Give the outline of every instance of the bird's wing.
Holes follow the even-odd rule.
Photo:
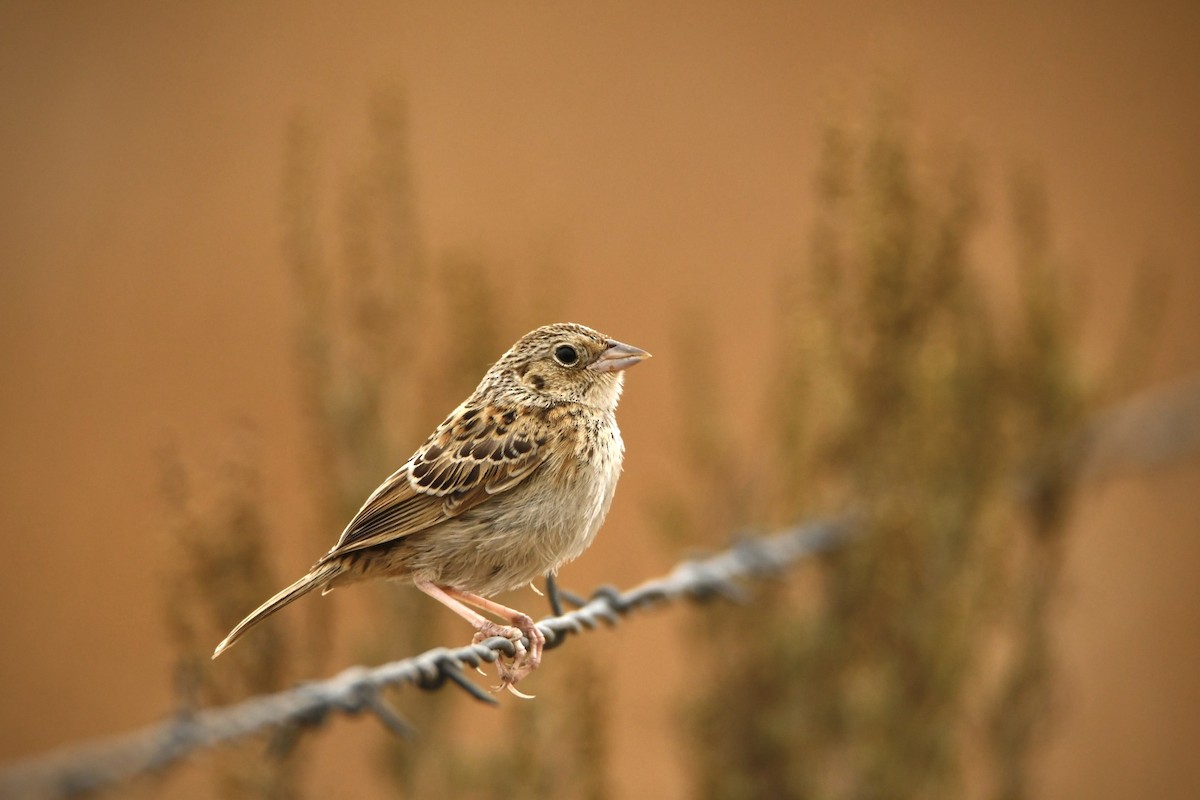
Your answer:
[[[513,488],[535,472],[547,460],[549,436],[541,416],[488,406],[463,405],[455,411],[401,469],[388,478],[370,497],[348,525],[336,546],[321,561],[326,561],[345,553],[386,543],[425,529],[454,517],[496,495]]]

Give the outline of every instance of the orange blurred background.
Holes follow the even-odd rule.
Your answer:
[[[318,554],[286,533],[305,518],[291,329],[293,293],[279,244],[284,125],[301,110],[317,129],[321,188],[332,197],[370,144],[365,109],[374,88],[397,83],[407,95],[416,190],[426,251],[482,253],[495,284],[549,261],[560,266],[567,291],[554,317],[586,323],[655,352],[656,360],[630,374],[620,419],[630,454],[614,513],[596,545],[563,579],[581,589],[603,580],[627,586],[668,566],[674,557],[648,544],[643,510],[671,462],[660,432],[672,413],[671,375],[696,357],[715,357],[732,386],[759,380],[774,267],[804,255],[821,124],[832,113],[858,110],[880,74],[909,86],[921,132],[969,142],[981,156],[988,222],[979,262],[1004,264],[1004,186],[1011,165],[1033,161],[1045,169],[1055,237],[1082,295],[1088,363],[1105,364],[1139,267],[1150,257],[1170,274],[1171,287],[1149,373],[1152,383],[1200,372],[1200,6],[1179,4],[1011,3],[972,8],[931,3],[512,3],[202,4],[10,2],[0,8],[0,523],[8,565],[0,589],[0,761],[152,722],[172,709],[171,653],[164,639],[160,602],[170,549],[162,530],[155,449],[172,440],[198,465],[219,461],[233,424],[248,418],[258,432],[279,575],[299,575]],[[1087,492],[1075,521],[1058,617],[1059,701],[1051,743],[1037,768],[1039,794],[1049,797],[1192,797],[1200,781],[1200,469],[1193,463]],[[676,709],[662,684],[646,679],[632,654],[670,635],[669,611],[606,634],[613,673],[614,785],[619,797],[679,795],[688,783],[669,739]],[[673,331],[690,308],[706,309],[718,327],[719,353],[686,353]],[[638,767],[648,746],[665,760],[661,770]],[[666,653],[670,675],[686,675],[682,653]],[[495,347],[497,355],[525,329],[511,329]],[[336,203],[326,225],[336,247]]]

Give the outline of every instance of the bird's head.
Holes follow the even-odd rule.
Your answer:
[[[521,393],[530,401],[543,406],[571,402],[607,410],[615,409],[621,393],[624,370],[651,356],[648,352],[612,339],[588,327],[573,323],[559,323],[541,327],[523,336],[496,364],[485,378],[502,383],[507,390]]]

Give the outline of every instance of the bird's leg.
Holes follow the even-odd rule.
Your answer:
[[[533,671],[539,665],[545,637],[528,615],[475,594],[437,585],[427,581],[418,581],[414,584],[423,592],[442,603],[470,623],[477,631],[474,641],[478,643],[493,636],[499,636],[513,641],[517,649],[517,655],[512,666],[500,664],[500,675],[503,685],[516,693],[511,686]],[[467,603],[511,622],[511,626],[500,625],[470,608]],[[520,640],[522,636],[527,637],[530,644],[527,652]]]
[[[495,636],[506,638],[514,642],[520,652],[524,650],[520,640],[526,633],[518,627],[500,625],[484,616],[457,599],[458,591],[443,587],[427,581],[418,581],[414,583],[418,589],[437,600],[470,623],[477,631],[475,639],[476,643]],[[523,651],[518,655],[524,655]]]

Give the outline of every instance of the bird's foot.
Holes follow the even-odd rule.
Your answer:
[[[472,642],[479,643],[496,636],[505,638],[514,643],[515,653],[512,657],[501,653],[497,659],[498,673],[501,681],[500,685],[494,687],[495,691],[506,689],[513,694],[524,699],[532,699],[533,696],[521,692],[515,688],[515,684],[526,677],[539,666],[546,637],[537,627],[528,615],[520,615],[513,618],[513,625],[505,626],[489,621],[480,627]],[[529,643],[528,648],[524,642],[526,638]]]

